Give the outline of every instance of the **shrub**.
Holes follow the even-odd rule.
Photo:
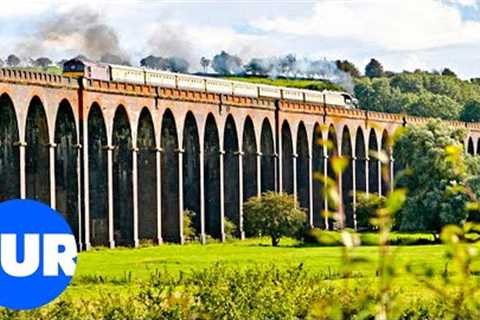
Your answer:
[[[192,241],[195,237],[196,233],[195,229],[193,225],[193,221],[196,214],[196,213],[190,210],[184,210],[183,213],[183,235],[186,241]]]
[[[232,239],[234,238],[236,233],[239,232],[237,225],[229,219],[227,218],[225,218],[224,223],[224,232],[227,240],[228,239]]]
[[[299,235],[306,224],[306,213],[298,207],[295,199],[292,195],[282,194],[271,192],[267,192],[258,197],[251,197],[244,205],[245,228],[249,234],[253,234],[259,236],[269,236],[272,242],[272,246],[277,246],[282,236],[290,236],[294,237]]]
[[[383,206],[385,201],[385,197],[374,194],[358,193],[357,196],[357,200],[356,213],[358,228],[360,230],[373,230],[374,226],[370,223],[370,219],[376,215],[377,210]]]

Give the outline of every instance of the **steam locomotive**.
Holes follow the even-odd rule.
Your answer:
[[[304,90],[291,88],[262,85],[206,77],[140,68],[108,64],[97,63],[75,58],[64,63],[63,68],[63,75],[69,77],[82,77],[99,80],[132,83],[189,90],[202,91],[212,93],[251,97],[257,98],[262,97],[274,98],[316,103],[323,103],[348,108],[355,108],[356,101],[351,95],[345,92],[330,91],[326,90],[322,91]]]

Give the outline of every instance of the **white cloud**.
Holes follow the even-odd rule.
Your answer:
[[[438,47],[479,42],[480,38],[480,22],[463,20],[459,9],[451,5],[433,0],[406,0],[398,1],[370,0],[368,1],[337,1],[319,2],[315,5],[312,13],[309,17],[293,20],[288,17],[266,18],[255,21],[254,25],[265,31],[291,34],[299,36],[318,36],[328,38],[338,38],[363,42],[382,47],[386,50],[421,50]],[[470,0],[456,0],[465,3],[470,3]]]

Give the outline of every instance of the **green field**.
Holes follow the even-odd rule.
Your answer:
[[[315,90],[320,91],[324,90],[341,91],[345,91],[342,87],[331,82],[324,80],[314,80],[290,79],[278,78],[274,79],[265,77],[247,76],[249,77],[239,76],[233,76],[229,77],[226,77],[226,79],[238,81],[276,86],[285,87],[289,87],[293,88]]]
[[[237,269],[273,265],[279,268],[289,268],[302,264],[309,273],[328,275],[340,272],[342,267],[342,247],[327,247],[301,246],[294,240],[282,240],[280,247],[274,248],[269,245],[269,239],[250,239],[243,241],[235,241],[223,244],[215,243],[204,245],[197,244],[175,245],[171,244],[133,249],[122,248],[112,249],[99,249],[80,253],[75,277],[72,286],[67,290],[66,295],[79,295],[104,293],[111,290],[120,291],[130,291],[136,284],[148,279],[156,271],[166,271],[171,274],[177,275],[181,272],[187,273],[204,269],[219,263],[228,268]],[[396,280],[400,286],[417,286],[411,280],[410,276],[405,273],[404,268],[408,263],[419,267],[427,265],[439,273],[445,268],[445,247],[441,245],[423,245],[421,246],[406,246],[390,247],[395,254],[395,263],[398,268],[400,275]],[[377,260],[379,248],[375,246],[364,246],[354,249],[352,254],[356,257],[364,258],[369,261],[354,266],[354,272],[357,277],[375,278]]]

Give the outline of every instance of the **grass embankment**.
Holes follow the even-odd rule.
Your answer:
[[[345,91],[341,86],[335,84],[325,80],[314,80],[290,79],[278,78],[274,79],[265,77],[247,76],[249,77],[241,76],[233,76],[229,77],[226,77],[226,79],[238,81],[276,86],[303,89],[322,91],[322,90]]]

